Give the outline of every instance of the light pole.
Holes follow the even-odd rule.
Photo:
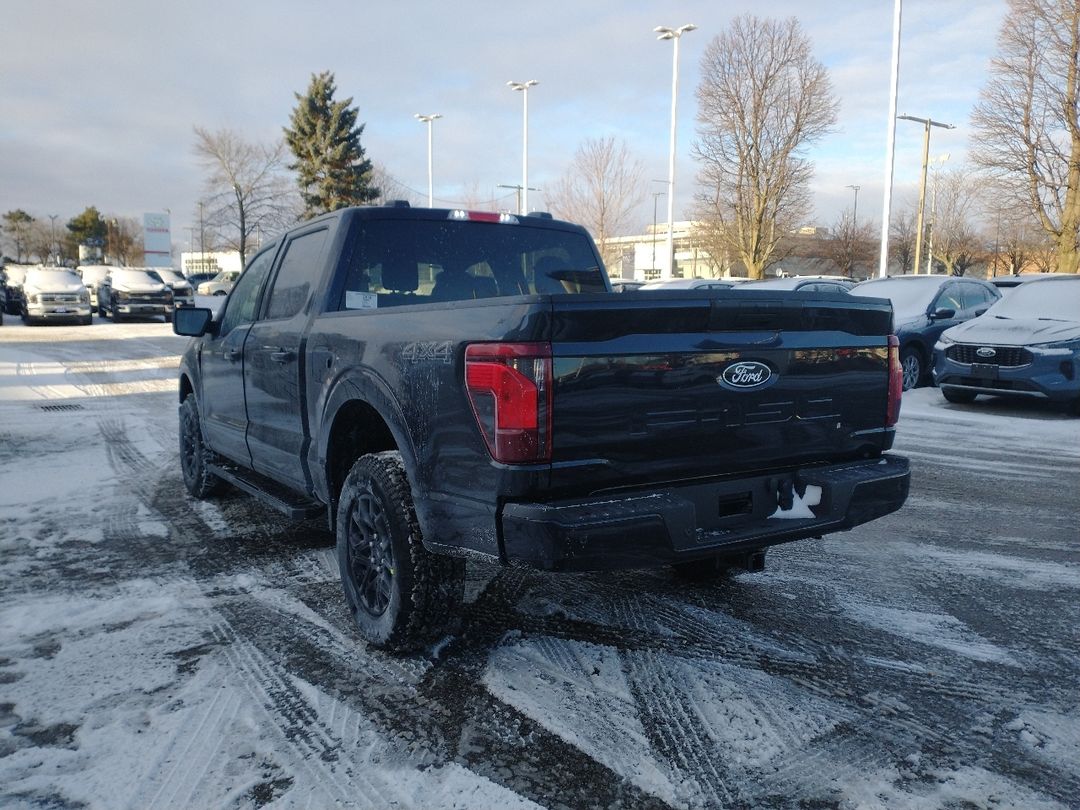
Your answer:
[[[927,257],[927,273],[929,276],[932,272],[933,250],[933,242],[936,229],[936,198],[940,179],[939,173],[935,171],[933,184],[932,195],[931,217],[928,227],[929,235]],[[930,163],[942,165],[949,159],[951,153],[945,153],[935,157]]]
[[[661,277],[665,279],[671,278],[674,260],[673,223],[675,188],[676,121],[678,90],[678,65],[679,43],[683,34],[696,29],[695,24],[686,24],[676,29],[660,26],[654,28],[658,40],[673,40],[672,100],[671,105],[668,192],[668,206],[667,261]]]
[[[48,215],[51,222],[50,235],[51,247],[57,251],[57,264],[59,264],[59,247],[56,241],[55,226],[55,222],[59,215]]]
[[[415,114],[415,118],[422,123],[427,124],[427,147],[428,169],[428,207],[433,209],[433,191],[432,132],[434,120],[443,117],[441,114]]]
[[[890,220],[894,168],[895,146],[896,113],[899,79],[901,26],[902,22],[902,0],[894,0],[891,71],[886,152],[886,169],[883,190],[883,206],[879,258],[879,277],[887,277],[888,265]]]
[[[519,213],[524,215],[528,210],[528,100],[528,90],[539,83],[536,79],[523,82],[508,81],[506,85],[515,91],[521,91],[523,95],[523,158],[521,203]]]
[[[661,191],[656,192],[652,192],[652,196],[654,197],[654,210],[652,240],[652,257],[651,268],[654,272],[656,269],[656,250],[657,208],[658,196],[662,196],[667,192]]]
[[[497,184],[497,188],[513,189],[515,192],[515,197],[519,212],[521,209],[521,198],[523,187],[519,184]],[[528,190],[535,191],[539,191],[540,189],[536,187],[529,187]]]
[[[853,189],[854,193],[853,218],[853,231],[857,230],[857,211],[858,193],[861,187],[860,185],[846,185],[847,188]]]
[[[916,243],[914,261],[914,272],[918,275],[921,258],[926,182],[928,163],[930,133],[931,127],[938,127],[946,129],[955,129],[953,125],[934,121],[928,118],[925,119],[902,114],[898,119],[914,121],[924,125],[924,137],[918,210],[916,228]]]

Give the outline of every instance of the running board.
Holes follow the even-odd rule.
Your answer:
[[[324,516],[326,511],[325,505],[304,496],[250,470],[219,462],[206,465],[210,472],[241,490],[253,496],[265,504],[283,513],[293,520],[302,520]]]

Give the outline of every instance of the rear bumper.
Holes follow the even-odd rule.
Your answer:
[[[899,509],[907,498],[910,476],[907,458],[888,455],[872,460],[795,470],[734,480],[672,487],[660,490],[546,504],[505,504],[500,521],[503,552],[508,562],[548,570],[577,571],[653,567],[723,554],[740,554],[777,544],[851,528]],[[795,508],[787,517],[774,516],[780,504],[789,505],[794,491]],[[802,494],[807,496],[802,510],[798,509]]]

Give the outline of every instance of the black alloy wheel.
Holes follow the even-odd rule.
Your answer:
[[[348,536],[349,577],[356,587],[356,595],[364,610],[372,616],[382,616],[390,604],[394,582],[395,567],[390,528],[384,508],[368,481],[358,494],[346,529]]]

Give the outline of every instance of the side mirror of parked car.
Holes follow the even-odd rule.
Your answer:
[[[207,308],[184,307],[175,310],[173,314],[173,331],[178,335],[194,337],[200,337],[211,331],[213,313],[211,309]]]
[[[956,314],[956,310],[951,308],[937,308],[931,315],[931,319],[935,320],[948,319],[954,318]]]

